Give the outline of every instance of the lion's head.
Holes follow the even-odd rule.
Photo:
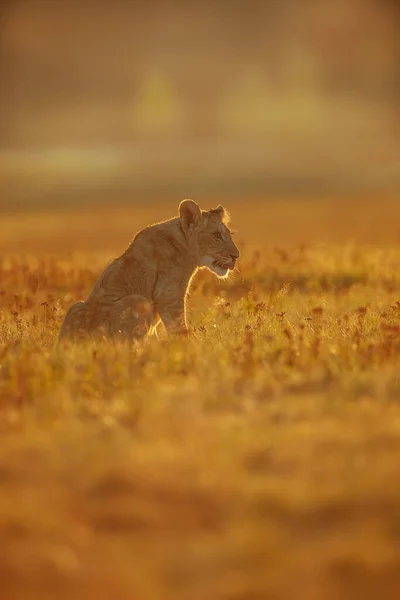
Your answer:
[[[229,214],[222,206],[206,211],[200,209],[197,203],[189,199],[184,199],[179,206],[179,213],[181,224],[191,251],[197,257],[198,267],[206,267],[220,277],[226,277],[231,269],[233,270],[240,255],[239,251],[232,239],[232,234],[228,228]]]

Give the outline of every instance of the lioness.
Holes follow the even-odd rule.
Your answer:
[[[179,216],[147,227],[138,233],[126,251],[109,265],[100,276],[86,301],[77,302],[68,310],[60,331],[59,339],[69,338],[78,339],[95,335],[103,335],[110,338],[118,337],[127,340],[138,339],[154,328],[161,320],[169,332],[188,333],[185,302],[190,281],[199,268],[206,267],[220,277],[226,277],[229,270],[233,270],[240,253],[233,241],[228,227],[229,215],[222,206],[206,211],[200,209],[197,203],[187,198],[179,204]]]

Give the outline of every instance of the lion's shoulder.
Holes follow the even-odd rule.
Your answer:
[[[187,255],[186,251],[187,247],[184,236],[179,225],[179,219],[175,218],[165,221],[158,222],[148,226],[137,232],[132,241],[125,254],[127,256],[131,255],[142,260],[144,265],[148,261],[161,258],[166,259],[176,256],[184,259]]]

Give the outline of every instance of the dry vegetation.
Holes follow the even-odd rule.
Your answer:
[[[58,349],[53,345],[67,306],[86,295],[105,262],[125,248],[136,229],[156,219],[172,216],[169,206],[91,210],[80,214],[3,215],[0,224],[0,423],[0,597],[5,600],[55,599],[146,600],[388,599],[400,597],[400,251],[399,210],[394,202],[290,202],[240,205],[227,202],[243,253],[239,272],[227,283],[206,273],[199,275],[190,300],[190,313],[195,332],[192,339],[152,338],[135,347],[106,343]]]

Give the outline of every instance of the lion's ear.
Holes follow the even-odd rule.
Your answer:
[[[199,223],[201,216],[201,211],[197,203],[190,199],[185,199],[180,203],[179,208],[179,214],[183,228],[187,230],[195,226]]]
[[[218,217],[224,224],[228,224],[230,220],[230,215],[226,209],[221,205],[218,205],[217,208],[211,210],[210,212],[216,214]]]

